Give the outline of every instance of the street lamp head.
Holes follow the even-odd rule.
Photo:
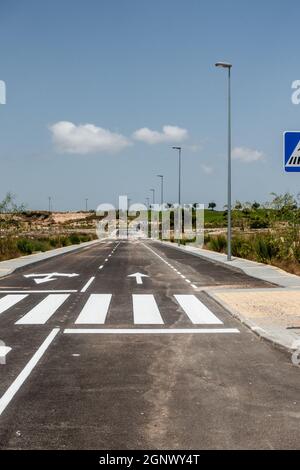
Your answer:
[[[225,62],[218,62],[214,65],[217,67],[228,68],[230,69],[232,66],[232,64]]]
[[[175,146],[173,146],[172,149],[181,150],[181,147]]]
[[[157,177],[163,178],[163,175],[158,174]]]

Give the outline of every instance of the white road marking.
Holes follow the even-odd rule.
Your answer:
[[[74,324],[104,324],[105,322],[110,303],[112,296],[111,294],[92,294],[89,298],[82,310],[80,314]]]
[[[4,359],[8,353],[12,350],[12,348],[7,346],[0,346],[0,359]]]
[[[103,269],[103,265],[102,264],[99,268],[99,270]]]
[[[0,400],[0,415],[1,415],[17,392],[28,377],[49,346],[52,342],[59,331],[59,328],[54,328],[51,332],[21,372],[10,386],[3,395]]]
[[[136,283],[139,284],[143,284],[143,282],[142,278],[145,277],[150,277],[147,275],[143,274],[139,272],[136,272],[136,273],[126,276],[129,277],[134,277],[136,279]]]
[[[223,324],[223,322],[216,317],[196,296],[192,295],[176,295],[174,296],[181,307],[185,312],[194,324]]]
[[[179,275],[184,279],[195,289],[197,289],[197,286],[193,285],[191,281],[186,279],[186,276],[185,276],[178,270],[162,257],[152,249],[148,246],[143,243],[143,246],[149,250],[154,254],[168,266]]]
[[[38,294],[43,293],[75,293],[79,291],[77,290],[66,290],[62,289],[64,290],[5,290],[1,291],[0,289],[0,294],[4,294],[2,293],[9,294],[18,294],[25,293],[23,294],[36,293]]]
[[[106,262],[109,260],[106,258],[105,261]]]
[[[112,329],[65,329],[64,332],[66,334],[229,334],[241,333],[238,329],[234,328],[222,328],[204,329],[206,328],[198,329],[173,329],[169,328],[159,329],[160,328],[154,329],[149,328],[139,329],[119,329],[116,328]]]
[[[85,292],[95,279],[95,276],[94,276],[89,279],[89,280],[84,286],[81,290],[82,293]]]
[[[7,295],[4,297],[0,299],[0,314],[1,314],[8,309],[25,298],[27,297],[27,293],[26,295]]]
[[[14,324],[34,324],[38,325],[45,324],[47,321],[55,312],[65,301],[69,296],[69,294],[51,294],[44,299],[36,306]]]
[[[134,323],[137,324],[162,324],[164,323],[155,300],[154,296],[151,294],[132,294],[133,305],[133,309]]]
[[[65,277],[70,278],[79,276],[79,274],[75,273],[68,274],[64,273],[53,272],[53,273],[33,274],[28,274],[23,276],[26,278],[34,278],[35,283],[38,284],[49,282],[57,280],[58,277]]]

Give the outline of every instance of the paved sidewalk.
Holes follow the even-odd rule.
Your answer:
[[[63,254],[84,248],[84,247],[88,247],[94,244],[99,243],[99,240],[92,240],[94,241],[85,242],[78,244],[60,248],[55,249],[44,252],[34,254],[8,260],[0,262],[0,278],[10,274],[16,270],[16,269],[24,267],[30,264],[34,263]]]
[[[286,289],[241,289],[207,290],[206,292],[234,316],[260,336],[276,345],[280,346],[290,351],[300,348],[300,290],[284,288]]]
[[[215,299],[219,304],[226,308],[229,312],[261,337],[291,352],[300,348],[300,276],[293,275],[275,267],[235,257],[231,262],[227,262],[227,255],[190,246],[181,247],[169,242],[158,242],[167,244],[177,250],[188,252],[196,256],[208,259],[213,262],[228,266],[228,268],[241,270],[245,273],[253,277],[276,284],[278,288],[266,289],[237,289],[211,288],[205,289],[208,295]]]

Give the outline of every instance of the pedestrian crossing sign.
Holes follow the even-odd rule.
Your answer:
[[[300,132],[293,131],[291,132],[284,132],[284,166],[286,172],[300,172]]]

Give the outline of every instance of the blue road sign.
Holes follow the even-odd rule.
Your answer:
[[[300,172],[300,132],[284,132],[284,166],[286,172]]]

